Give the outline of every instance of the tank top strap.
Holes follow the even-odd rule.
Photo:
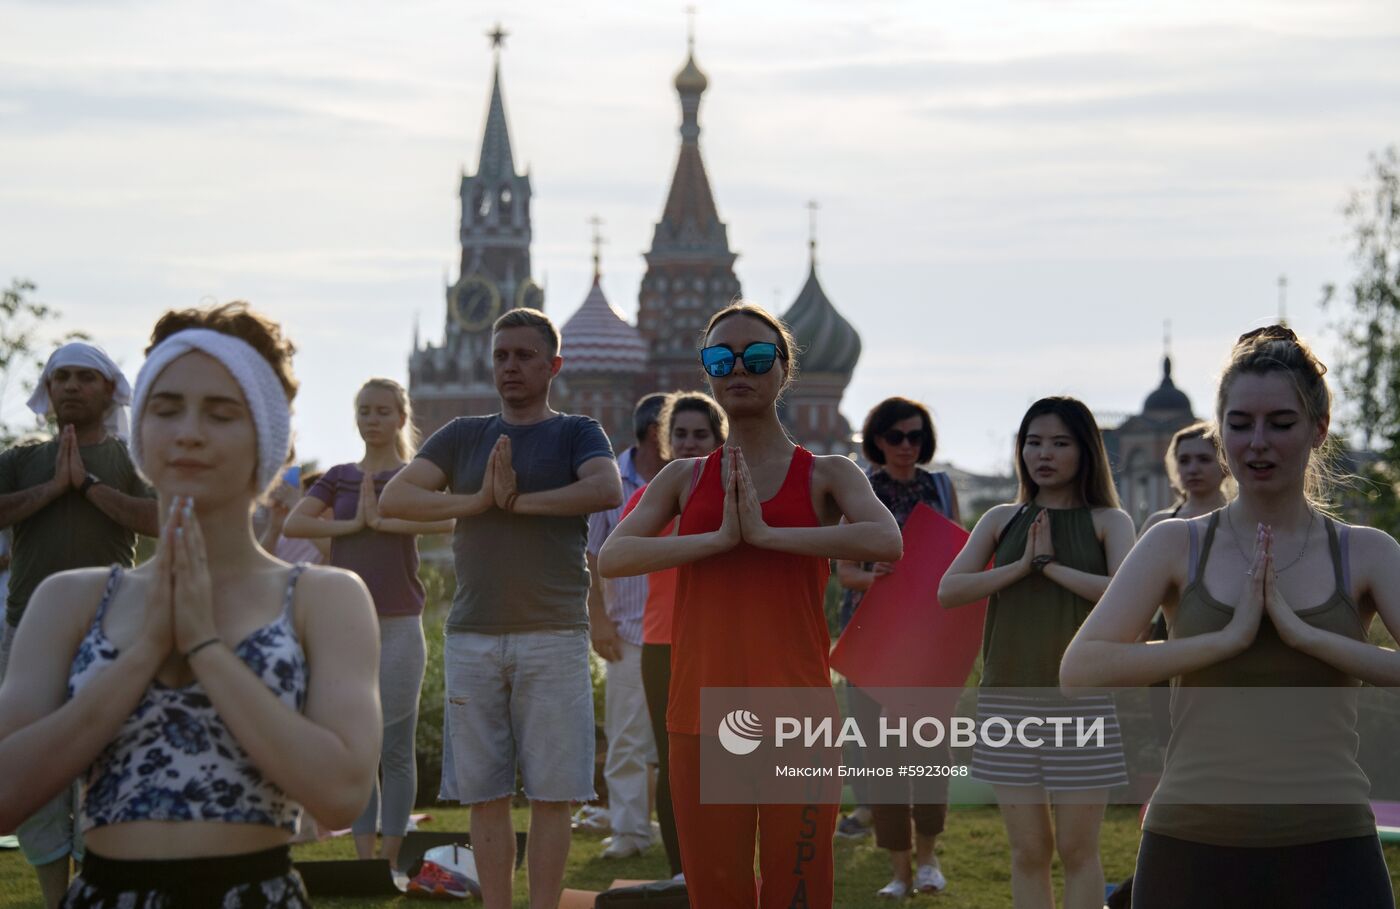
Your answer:
[[[1334,570],[1334,577],[1338,591],[1341,595],[1349,598],[1349,573],[1347,569],[1345,555],[1338,529],[1334,521],[1329,517],[1324,516],[1324,524],[1328,536],[1329,550]]]
[[[1350,579],[1349,538],[1351,527],[1343,523],[1338,529],[1340,562],[1342,577],[1344,584],[1343,590],[1350,597]]]
[[[1199,555],[1199,538],[1198,529],[1194,522],[1188,522],[1189,547],[1188,554],[1188,585],[1194,582],[1197,575],[1197,563]]]
[[[1002,541],[1013,526],[1033,505],[1028,502],[1021,505],[997,533],[994,538],[993,546],[994,550],[999,547]]]
[[[1212,513],[1203,542],[1197,548],[1197,527],[1194,521],[1188,521],[1188,528],[1191,542],[1188,571],[1188,584],[1195,583],[1197,579],[1203,576],[1218,527],[1221,512],[1218,510]]]
[[[303,572],[308,567],[308,563],[303,562],[294,564],[289,574],[284,596],[282,616],[290,621],[295,600],[295,589],[298,581]]]
[[[113,564],[110,568],[102,596],[100,600],[92,623],[100,628],[107,608],[118,586],[123,575],[123,567],[118,564]]]

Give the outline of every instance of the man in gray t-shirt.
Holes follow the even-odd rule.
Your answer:
[[[586,607],[589,577],[584,555],[588,532],[587,514],[525,513],[518,498],[512,513],[495,507],[456,523],[453,546],[457,588],[446,626],[448,633],[468,632],[497,633],[551,629],[588,629],[589,621]],[[490,454],[498,439],[508,437],[520,495],[565,488],[579,479],[581,470],[591,460],[613,456],[609,442],[598,422],[586,416],[555,414],[537,423],[517,425],[499,415],[457,418],[435,433],[418,451],[418,459],[429,461],[444,474],[449,492],[468,496],[481,490]]]
[[[587,606],[589,579],[585,558],[588,514],[621,504],[621,482],[608,440],[594,419],[553,412],[548,405],[549,385],[561,366],[558,331],[541,311],[516,308],[496,321],[492,341],[493,375],[502,406],[499,415],[455,419],[429,438],[416,458],[387,484],[379,504],[381,516],[424,521],[455,519],[454,548],[457,588],[446,627],[443,779],[440,796],[471,805],[472,838],[485,906],[510,906],[515,849],[509,806],[519,769],[530,804],[532,902],[553,902],[560,891],[570,843],[569,803],[593,798],[594,734]]]

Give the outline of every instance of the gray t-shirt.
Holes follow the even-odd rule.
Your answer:
[[[587,537],[587,515],[545,516],[510,514],[494,507],[481,514],[456,521],[453,545],[457,587],[445,628],[450,632],[502,633],[548,629],[586,628],[589,576],[584,553]],[[498,414],[484,417],[458,417],[444,426],[425,442],[417,454],[443,470],[452,494],[471,494],[480,490],[490,451],[500,435],[510,436],[518,490],[521,494],[564,487],[578,480],[578,467],[596,457],[612,457],[611,445],[598,422],[586,416],[561,414],[532,425],[510,425]]]

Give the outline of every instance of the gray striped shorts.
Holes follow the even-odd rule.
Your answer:
[[[1106,695],[1053,699],[1033,698],[986,689],[979,691],[976,726],[980,733],[991,719],[994,742],[1006,737],[998,734],[1008,726],[1016,730],[1026,718],[1071,718],[1057,744],[1055,727],[1037,724],[1027,726],[1026,740],[1016,736],[998,747],[988,744],[988,735],[979,733],[974,747],[970,776],[993,785],[1038,786],[1048,791],[1108,789],[1128,783],[1120,729],[1112,696]],[[1102,718],[1102,745],[1097,735],[1082,747],[1076,740],[1079,724],[1090,729]],[[1037,747],[1027,742],[1032,740],[1041,742]]]

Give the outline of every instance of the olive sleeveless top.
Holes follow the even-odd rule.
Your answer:
[[[1032,574],[990,596],[984,622],[982,687],[1030,688],[1059,688],[1059,667],[1065,649],[1090,612],[1093,604],[1040,574]],[[1057,562],[1092,575],[1108,575],[1106,552],[1097,535],[1089,507],[1072,509],[1049,509],[1052,542]],[[995,552],[995,565],[999,567],[1016,562],[1024,553],[1030,526],[1043,508],[1034,504],[1023,507],[1005,526]]]
[[[1286,645],[1266,613],[1251,646],[1233,657],[1172,680],[1171,714],[1172,728],[1162,776],[1145,818],[1143,828],[1157,834],[1217,846],[1282,847],[1376,834],[1375,820],[1369,802],[1370,783],[1357,762],[1359,739],[1356,729],[1359,682],[1321,660]],[[1189,580],[1180,597],[1170,637],[1175,639],[1222,630],[1231,619],[1234,608],[1213,598],[1204,586],[1205,571],[1221,514],[1214,512],[1199,550],[1195,522],[1190,523],[1191,540]],[[1357,640],[1365,639],[1361,614],[1349,594],[1345,529],[1324,518],[1336,587],[1326,602],[1296,612],[1308,625]],[[1263,688],[1296,688],[1298,692],[1263,692]]]

